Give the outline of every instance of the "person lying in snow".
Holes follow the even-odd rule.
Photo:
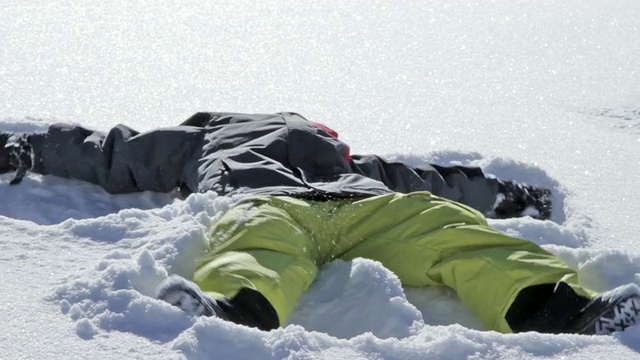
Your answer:
[[[505,333],[531,331],[552,333],[607,334],[627,328],[640,320],[640,290],[633,284],[600,294],[580,286],[577,273],[561,260],[532,242],[512,237],[488,226],[485,217],[502,218],[524,216],[547,219],[551,216],[550,190],[489,177],[478,168],[429,165],[415,167],[374,156],[350,155],[350,149],[333,130],[293,113],[261,114],[197,113],[179,126],[140,133],[119,124],[106,134],[67,124],[52,125],[45,134],[0,134],[0,172],[18,171],[10,184],[17,184],[28,171],[84,180],[101,186],[111,194],[144,191],[192,193],[214,191],[221,195],[244,194],[210,229],[209,252],[194,262],[192,281],[172,275],[158,287],[157,297],[194,315],[213,316],[265,330],[275,329],[286,322],[301,294],[312,284],[320,266],[336,258],[347,260],[359,257],[377,260],[397,275],[403,284],[412,286],[445,285],[457,291],[458,296],[489,329]]]

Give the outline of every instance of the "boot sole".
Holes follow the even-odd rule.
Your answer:
[[[583,334],[598,335],[608,335],[615,332],[620,332],[634,325],[640,324],[640,296],[630,296],[614,304],[598,317],[589,322],[579,333]]]

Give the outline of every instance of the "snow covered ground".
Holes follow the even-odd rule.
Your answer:
[[[490,222],[497,228],[538,242],[577,268],[585,285],[601,291],[630,282],[640,284],[640,223],[636,217],[640,202],[640,2],[633,0],[605,1],[409,1],[405,0],[303,1],[87,1],[4,0],[0,5],[0,131],[42,130],[53,121],[73,122],[104,130],[120,122],[141,130],[176,124],[198,110],[249,112],[296,111],[338,130],[355,152],[380,154],[414,163],[475,164],[496,175],[553,188],[556,206],[552,221],[541,222],[526,218]],[[194,319],[152,297],[154,286],[170,272],[186,272],[174,265],[179,252],[188,255],[231,200],[202,193],[179,201],[164,193],[113,196],[90,184],[30,174],[20,186],[8,187],[9,174],[0,177],[0,358],[5,359],[447,359],[594,359],[640,359],[640,327],[609,337],[535,334],[505,335],[486,331],[450,290],[439,288],[402,288],[396,277],[378,263],[363,259],[329,264],[301,300],[289,326],[267,333],[212,319]]]

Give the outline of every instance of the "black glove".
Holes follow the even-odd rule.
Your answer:
[[[15,185],[19,183],[26,174],[32,167],[32,155],[31,138],[29,134],[14,134],[0,133],[0,174],[17,170],[15,177],[10,183],[10,185]]]
[[[550,218],[552,209],[551,192],[549,189],[542,188],[510,181],[499,180],[498,184],[498,196],[494,210],[496,218],[506,218],[528,216],[538,219],[545,220]]]

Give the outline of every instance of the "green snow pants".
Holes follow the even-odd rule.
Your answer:
[[[488,226],[484,217],[477,211],[462,204],[435,196],[427,191],[407,194],[395,193],[360,199],[343,199],[327,201],[314,201],[282,196],[261,196],[245,199],[227,211],[213,227],[210,234],[210,253],[196,260],[193,280],[206,292],[215,297],[232,296],[242,287],[254,288],[261,292],[276,309],[281,325],[286,322],[300,296],[312,283],[320,266],[336,258],[347,260],[360,257],[376,260],[395,273],[403,284],[411,286],[445,285],[455,290],[462,300],[489,329],[505,333],[512,332],[504,317],[519,291],[532,285],[553,284],[561,280],[571,285],[580,294],[591,297],[595,294],[579,286],[576,272],[558,258],[530,241],[512,237]]]

